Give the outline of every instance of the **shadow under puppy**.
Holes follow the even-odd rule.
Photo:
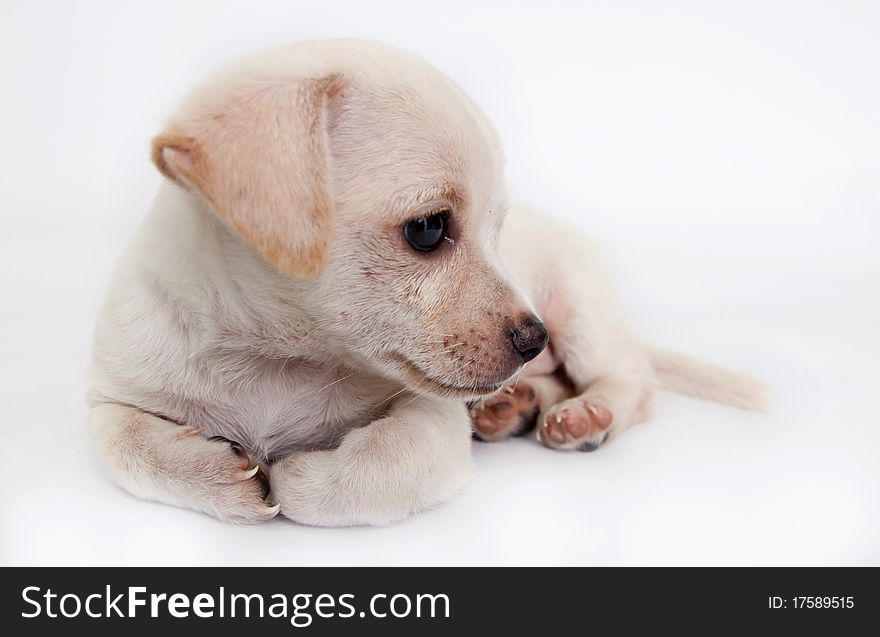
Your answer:
[[[489,121],[454,83],[419,58],[379,43],[346,40],[310,42],[260,52],[212,76],[185,101],[153,144],[153,161],[166,178],[148,218],[123,255],[97,325],[90,399],[90,429],[101,461],[112,480],[135,495],[204,512],[232,522],[254,523],[281,513],[301,523],[320,525],[384,524],[444,502],[464,487],[472,474],[471,435],[494,442],[536,427],[538,441],[551,448],[591,450],[647,414],[658,378],[677,390],[746,407],[758,406],[761,387],[745,377],[672,354],[646,351],[626,330],[614,307],[603,267],[584,238],[555,221],[509,206],[504,192],[502,147]]]

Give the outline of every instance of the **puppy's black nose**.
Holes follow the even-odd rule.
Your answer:
[[[516,327],[510,331],[510,339],[514,349],[521,355],[524,363],[528,362],[537,357],[547,345],[549,336],[545,327],[541,321],[531,314],[521,323]]]

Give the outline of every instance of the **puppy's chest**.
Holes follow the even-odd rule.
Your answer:
[[[381,416],[388,398],[395,390],[386,382],[344,367],[327,368],[299,361],[255,360],[242,364],[239,368],[211,374],[210,391],[200,400],[192,402],[188,409],[207,435],[220,435],[242,443],[252,455],[264,460],[274,460],[299,450],[329,448],[337,445],[346,432],[355,427],[363,426]]]

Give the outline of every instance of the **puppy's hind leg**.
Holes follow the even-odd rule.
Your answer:
[[[557,287],[555,301],[548,306],[547,321],[550,327],[551,343],[564,372],[574,389],[571,394],[542,412],[538,419],[537,438],[543,444],[553,449],[592,451],[632,424],[647,418],[657,380],[652,366],[640,343],[631,337],[617,313],[607,290],[585,284],[589,277],[582,275]]]
[[[644,420],[648,417],[653,388],[650,375],[633,376],[621,373],[610,372],[596,378],[575,396],[557,403],[541,414],[537,434],[538,440],[547,447],[562,450],[594,451],[612,436],[618,434],[631,424]]]
[[[223,520],[238,523],[255,523],[270,519],[278,513],[278,507],[269,505],[264,501],[268,494],[268,481],[258,465],[252,466],[247,455],[240,446],[221,438],[204,438],[196,428],[179,425],[128,406],[104,402],[91,408],[89,424],[94,444],[105,471],[116,484],[139,497],[208,513]]]

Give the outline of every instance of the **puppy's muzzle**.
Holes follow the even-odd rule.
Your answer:
[[[509,335],[509,339],[513,348],[520,356],[524,364],[534,359],[543,351],[547,344],[549,339],[548,333],[543,323],[535,315],[528,315],[522,322],[510,330]]]

